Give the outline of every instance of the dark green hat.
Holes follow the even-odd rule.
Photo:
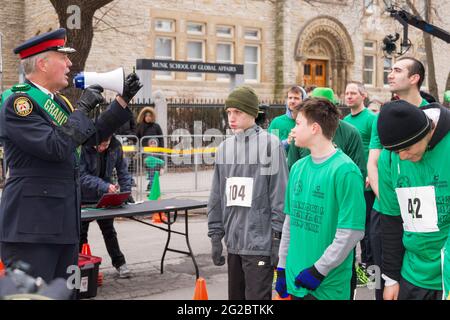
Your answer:
[[[229,95],[225,102],[225,110],[228,108],[235,108],[240,110],[256,118],[257,118],[259,109],[258,107],[259,101],[258,103],[258,98],[256,94],[252,88],[246,86],[242,86],[234,89]]]

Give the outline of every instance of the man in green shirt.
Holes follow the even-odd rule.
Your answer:
[[[393,65],[388,75],[389,90],[399,98],[420,107],[427,105],[427,101],[420,96],[420,88],[425,78],[425,70],[423,64],[417,59],[410,57],[402,57]],[[379,197],[378,186],[378,160],[383,149],[378,136],[377,125],[378,115],[373,124],[367,164],[367,168],[369,181],[371,187],[376,196],[371,214],[370,229],[370,242],[372,249],[373,259],[375,265],[381,266],[381,239]],[[381,281],[381,288],[376,290],[376,300],[383,300],[383,281]]]
[[[372,130],[372,125],[375,118],[375,114],[364,106],[364,101],[367,96],[367,92],[364,86],[361,82],[353,81],[347,84],[345,92],[345,103],[350,109],[350,113],[342,120],[353,125],[359,132],[363,142],[365,162],[367,161],[369,150],[369,146]],[[366,220],[365,235],[363,240],[360,244],[361,248],[361,267],[362,271],[365,271],[367,267],[373,264],[372,254],[370,244],[370,215],[375,196],[368,183],[368,178],[364,176],[365,180],[365,189],[364,194],[366,205]],[[361,283],[367,282],[367,280],[358,278]]]
[[[450,175],[447,155],[450,148],[450,111],[435,102],[421,109],[403,99],[385,104],[380,113],[378,124],[379,138],[384,148],[379,161],[379,184],[382,234],[382,271],[385,282],[384,300],[431,300],[442,299],[442,263],[441,252],[448,238],[450,227]]]
[[[312,98],[303,103],[296,120],[295,146],[311,149],[311,154],[295,163],[291,170],[286,191],[285,209],[286,217],[284,222],[280,246],[276,290],[282,298],[290,294],[293,299],[312,300],[350,300],[350,280],[352,276],[353,250],[364,235],[365,217],[362,213],[365,206],[363,198],[363,179],[360,171],[353,161],[333,144],[332,139],[339,123],[339,113],[337,107],[324,98]]]
[[[268,128],[268,132],[273,134],[277,136],[280,140],[287,154],[289,147],[291,130],[295,127],[295,120],[297,112],[296,108],[307,96],[305,90],[299,86],[294,86],[289,89],[287,93],[286,112],[285,114],[274,118],[271,122]]]

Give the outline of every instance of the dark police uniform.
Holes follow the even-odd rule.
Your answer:
[[[38,89],[30,82],[14,86],[5,96],[9,95],[2,105],[0,112],[0,138],[3,142],[9,174],[2,195],[0,206],[0,250],[2,259],[7,265],[18,259],[30,263],[32,270],[31,275],[42,277],[46,282],[58,277],[68,278],[67,267],[71,265],[77,265],[80,222],[79,144],[95,144],[95,133],[98,132],[100,140],[112,135],[114,131],[131,118],[132,114],[128,108],[124,108],[115,100],[107,110],[101,114],[96,124],[82,112],[72,108],[69,101],[57,93],[53,99],[47,97],[46,106],[38,102],[35,94]],[[61,38],[63,28],[31,39],[32,45],[27,47],[27,42],[21,46],[27,50],[38,44],[55,44],[47,41]],[[48,108],[54,101],[60,108]],[[58,124],[59,120],[63,125]]]

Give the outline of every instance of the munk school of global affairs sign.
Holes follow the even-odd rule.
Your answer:
[[[237,74],[244,74],[244,66],[239,64],[231,64],[209,63],[204,63],[181,61],[166,60],[146,59],[137,59],[136,64],[136,69],[141,70],[151,70],[166,71],[189,72],[216,73]]]

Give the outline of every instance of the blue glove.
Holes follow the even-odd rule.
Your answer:
[[[286,281],[285,270],[284,268],[277,268],[277,277],[275,289],[281,298],[285,298],[289,295],[287,291]]]
[[[301,271],[295,279],[295,284],[297,288],[301,286],[309,290],[314,290],[318,288],[325,277],[321,274],[318,271],[313,265],[312,267],[304,269],[305,270]]]

